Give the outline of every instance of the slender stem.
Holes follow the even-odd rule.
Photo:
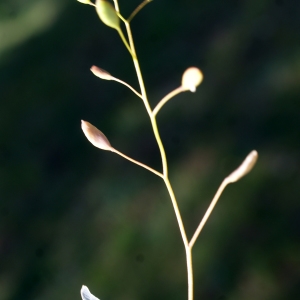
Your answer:
[[[187,267],[188,285],[188,300],[193,300],[193,271],[192,254],[192,248],[188,246],[187,248],[186,246],[186,259]]]
[[[119,13],[121,12],[117,12],[118,17],[125,23],[128,21]]]
[[[131,31],[130,25],[125,19],[124,21],[128,36],[130,48],[131,48],[132,56],[133,61],[137,76],[141,91],[142,96],[143,98],[144,104],[149,115],[150,117],[152,113],[152,111],[150,105],[148,101],[147,95],[142,75],[137,57],[135,48]]]
[[[151,123],[156,140],[160,151],[162,161],[163,171],[164,176],[167,176],[168,172],[166,155],[165,152],[160,136],[158,129],[156,120],[154,116],[152,116],[152,111],[148,100],[144,83],[138,60],[136,53],[133,39],[131,31],[130,25],[126,20],[125,24],[132,53],[133,53],[132,57],[135,68],[139,83],[143,100],[146,109],[150,117]]]
[[[153,115],[156,116],[156,115],[160,109],[161,109],[164,104],[176,95],[186,90],[181,86],[172,91],[168,94],[162,99],[160,101],[153,110]]]
[[[164,148],[158,129],[156,118],[151,115],[150,114],[150,118],[152,126],[152,127],[154,134],[156,140],[160,151],[162,163],[163,169],[163,173],[166,178],[168,178],[168,168],[166,154]]]
[[[132,162],[150,171],[158,176],[162,178],[164,178],[162,173],[159,172],[146,165],[131,158],[117,150],[113,148],[110,150],[115,153]]]
[[[194,234],[192,238],[189,243],[189,247],[192,249],[193,246],[203,228],[208,219],[216,204],[222,193],[227,185],[230,183],[227,178],[225,178],[218,189],[207,210],[203,217]]]
[[[163,179],[168,190],[173,206],[177,220],[182,238],[184,245],[186,249],[189,247],[188,242],[183,222],[181,216],[179,208],[171,185],[169,179],[165,176]]]
[[[141,94],[136,91],[135,89],[125,82],[117,78],[113,77],[110,79],[120,83],[124,85],[130,89],[132,91],[139,97],[142,99],[143,99]]]
[[[140,10],[147,4],[153,0],[146,0],[144,1],[135,9],[127,20],[130,24],[131,21]]]
[[[129,52],[131,55],[132,56],[134,55],[131,50],[130,46],[128,44],[127,40],[125,38],[121,29],[117,29],[118,32],[121,38],[121,39]]]
[[[154,134],[160,151],[162,161],[163,171],[163,179],[168,190],[173,206],[180,231],[185,248],[186,256],[188,279],[188,300],[193,300],[193,281],[192,258],[191,248],[189,245],[187,237],[181,215],[172,187],[168,178],[168,171],[167,160],[163,144],[159,133],[155,116],[152,111],[148,100],[138,60],[136,53],[133,39],[129,22],[125,20],[123,20],[125,24],[126,28],[133,61],[139,83],[141,91],[142,98],[146,109],[149,115]]]
[[[172,187],[169,180],[167,176],[166,175],[163,179],[167,188],[172,202],[176,217],[179,227],[182,239],[184,244],[186,256],[187,271],[188,283],[188,300],[193,300],[193,278],[192,257],[192,251],[191,253],[192,248],[189,245],[189,244],[184,226],[180,212]]]
[[[119,9],[118,0],[113,0],[116,12],[119,12]]]

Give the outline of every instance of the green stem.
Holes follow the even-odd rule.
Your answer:
[[[109,151],[111,151],[119,155],[135,164],[136,164],[150,171],[158,176],[164,179],[163,174],[142,163],[133,159],[119,151],[113,148]]]
[[[162,161],[163,171],[164,176],[167,176],[168,173],[167,162],[165,151],[161,140],[156,121],[155,116],[152,116],[152,111],[148,100],[144,83],[138,60],[136,53],[133,39],[131,31],[130,24],[126,21],[125,20],[125,24],[128,36],[130,47],[133,54],[132,57],[137,76],[141,91],[143,101],[146,109],[150,118],[154,134],[160,151]]]
[[[112,77],[111,80],[118,82],[122,84],[127,87],[139,97],[142,99],[142,95],[135,90],[135,89],[125,82],[115,77]]]
[[[187,267],[188,285],[188,300],[193,300],[193,271],[192,254],[192,250],[189,246],[185,249],[186,251],[186,259]]]
[[[119,9],[118,0],[113,0],[116,12],[120,13],[119,12]]]
[[[185,248],[185,249],[189,248],[188,241],[185,230],[184,226],[180,212],[172,187],[168,178],[169,177],[164,176],[164,178],[163,178],[169,194],[172,202],[176,217],[180,230],[180,231]]]
[[[133,52],[132,52],[130,47],[126,39],[123,34],[122,30],[120,28],[116,30],[118,31],[118,32],[121,38],[121,39],[129,52],[131,55],[132,56],[134,55]]]
[[[165,178],[168,178],[168,168],[166,155],[162,141],[158,130],[157,122],[155,116],[151,116],[153,115],[151,113],[150,118],[152,127],[154,134],[156,140],[160,151],[162,163],[163,169],[163,173]]]
[[[146,0],[144,1],[135,9],[127,20],[130,24],[131,21],[140,10],[147,4],[153,0]]]
[[[136,53],[132,35],[130,25],[125,19],[124,21],[128,36],[129,43],[132,54],[132,57],[138,80],[140,86],[141,92],[143,98],[144,104],[149,115],[150,117],[152,113],[152,112],[147,96],[145,87],[141,72],[138,60]]]
[[[181,86],[180,86],[168,94],[162,99],[160,101],[156,106],[153,111],[153,114],[155,117],[164,104],[176,95],[186,90]]]
[[[226,177],[221,184],[217,191],[208,208],[202,219],[195,232],[192,238],[189,243],[189,248],[190,246],[191,250],[199,235],[207,221],[216,204],[225,188],[230,182],[228,181],[227,177]]]
[[[163,178],[169,194],[172,202],[176,217],[179,227],[182,238],[184,244],[186,256],[187,271],[188,283],[188,300],[193,300],[193,277],[192,256],[192,249],[189,245],[189,244],[184,226],[180,212],[172,187],[169,180],[167,176]]]
[[[193,280],[192,257],[191,248],[189,245],[187,237],[181,215],[172,187],[168,178],[168,171],[167,160],[164,148],[159,132],[157,124],[155,115],[152,110],[149,103],[143,79],[135,49],[134,43],[130,26],[129,21],[123,20],[126,27],[129,43],[133,61],[137,76],[141,91],[142,98],[146,109],[150,119],[154,134],[156,140],[160,151],[162,161],[163,171],[163,178],[172,202],[176,217],[179,227],[183,242],[185,247],[187,268],[188,278],[188,300],[193,300]],[[157,113],[159,109],[155,112]],[[162,105],[167,101],[166,100]]]

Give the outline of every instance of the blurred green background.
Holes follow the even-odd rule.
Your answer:
[[[80,299],[80,288],[83,283],[101,300],[163,299],[187,299],[186,271],[184,250],[171,203],[161,179],[116,155],[96,149],[85,138],[80,127],[80,119],[87,120],[102,130],[116,149],[159,170],[161,165],[158,149],[142,102],[125,87],[110,81],[101,81],[88,70],[94,64],[139,89],[130,57],[123,46],[116,31],[101,24],[93,7],[70,0],[0,0],[0,300]],[[181,94],[168,103],[158,115],[158,122],[169,160],[170,176],[182,213],[188,236],[192,235],[221,181],[238,166],[253,148],[261,155],[253,171],[239,182],[226,189],[194,248],[195,299],[224,300],[273,300],[300,299],[300,17],[300,2],[296,0],[206,0],[200,1],[156,0],[144,8],[131,23],[139,58],[152,107],[166,94],[180,84],[182,72],[188,67],[194,65],[202,69],[205,77],[197,92]],[[120,0],[121,13],[126,17],[141,2]]]

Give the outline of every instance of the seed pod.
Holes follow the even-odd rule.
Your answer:
[[[202,73],[198,68],[194,67],[189,67],[184,73],[182,77],[182,87],[186,90],[191,90],[189,91],[194,92],[196,91],[196,87],[201,83],[203,79],[203,75]]]
[[[120,20],[114,8],[110,2],[103,0],[96,0],[95,7],[96,5],[96,10],[99,17],[104,24],[117,30],[120,30]]]
[[[94,75],[102,79],[107,80],[111,80],[112,78],[111,74],[110,74],[106,71],[96,66],[92,66],[90,69]]]
[[[84,133],[87,138],[94,146],[103,150],[111,150],[113,149],[105,135],[98,129],[94,126],[88,122],[86,121],[81,120],[81,126]]]
[[[237,181],[244,176],[250,172],[254,166],[257,160],[258,156],[258,154],[256,150],[252,150],[248,155],[239,167],[228,176],[227,179],[232,183]]]

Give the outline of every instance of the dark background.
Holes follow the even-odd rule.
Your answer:
[[[161,179],[114,154],[96,149],[85,139],[80,127],[80,119],[87,120],[103,131],[116,149],[159,170],[161,162],[148,117],[141,101],[125,87],[115,82],[98,80],[88,69],[94,64],[139,89],[131,59],[115,31],[100,22],[93,7],[70,0],[1,0],[0,7],[0,300],[80,299],[80,288],[83,283],[101,300],[164,299],[187,299],[186,272],[184,250],[171,203]],[[194,64],[203,70],[204,81],[195,94],[184,93],[171,100],[158,114],[158,122],[169,160],[170,176],[182,213],[188,235],[191,236],[223,178],[236,168],[253,148],[261,155],[253,171],[239,182],[226,189],[194,248],[195,299],[224,300],[275,300],[300,299],[300,41],[300,2],[296,0],[230,0],[177,1],[157,0],[145,7],[132,22],[132,28],[148,94],[152,107],[166,94],[179,85],[183,71]],[[140,2],[136,0],[119,0],[121,11],[126,18]]]

